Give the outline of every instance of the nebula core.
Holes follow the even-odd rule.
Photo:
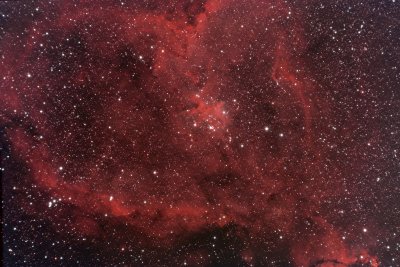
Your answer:
[[[5,266],[351,266],[400,266],[400,1],[235,0],[117,1],[60,0],[56,1],[1,1],[0,6],[0,100],[3,258]]]

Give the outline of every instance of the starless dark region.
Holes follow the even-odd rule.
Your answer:
[[[0,102],[3,266],[211,266],[350,267],[400,266],[400,0],[347,1],[329,0],[123,0],[61,0],[57,1],[0,1]]]

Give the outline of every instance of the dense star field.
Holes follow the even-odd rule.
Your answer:
[[[347,1],[321,0],[151,0],[119,1],[60,0],[56,1],[0,1],[0,118],[3,258],[4,266],[208,266],[355,267],[400,266],[400,0]]]

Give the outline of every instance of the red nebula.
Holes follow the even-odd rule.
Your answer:
[[[346,181],[355,166],[336,159],[332,152],[351,131],[353,120],[347,121],[337,114],[338,104],[334,99],[335,85],[327,78],[321,78],[308,55],[313,41],[307,26],[307,11],[297,4],[279,0],[269,1],[136,1],[124,3],[109,1],[80,1],[38,2],[38,16],[25,22],[24,38],[11,31],[4,35],[0,45],[3,55],[1,91],[2,104],[0,121],[14,161],[22,168],[5,176],[18,178],[42,196],[29,205],[23,197],[15,198],[15,206],[23,207],[23,213],[32,218],[44,218],[61,236],[92,238],[100,255],[132,253],[143,256],[131,266],[169,266],[185,264],[195,266],[380,266],[374,247],[358,241],[361,237],[347,234],[353,226],[367,227],[357,223],[339,223],[342,216],[327,209],[344,197],[351,198],[359,193],[356,187],[348,188]],[[200,242],[219,246],[222,257],[212,258],[210,248]],[[348,150],[364,153],[366,147],[349,145]],[[342,133],[331,133],[333,126],[343,129]],[[113,265],[119,256],[104,260]],[[373,132],[380,130],[372,126]]]

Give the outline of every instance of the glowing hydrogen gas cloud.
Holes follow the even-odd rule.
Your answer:
[[[397,1],[365,2],[335,1],[232,0],[168,1],[5,1],[0,4],[1,19],[0,110],[3,229],[3,258],[6,266],[375,266],[397,266],[399,262],[399,207],[400,67],[400,6]]]

